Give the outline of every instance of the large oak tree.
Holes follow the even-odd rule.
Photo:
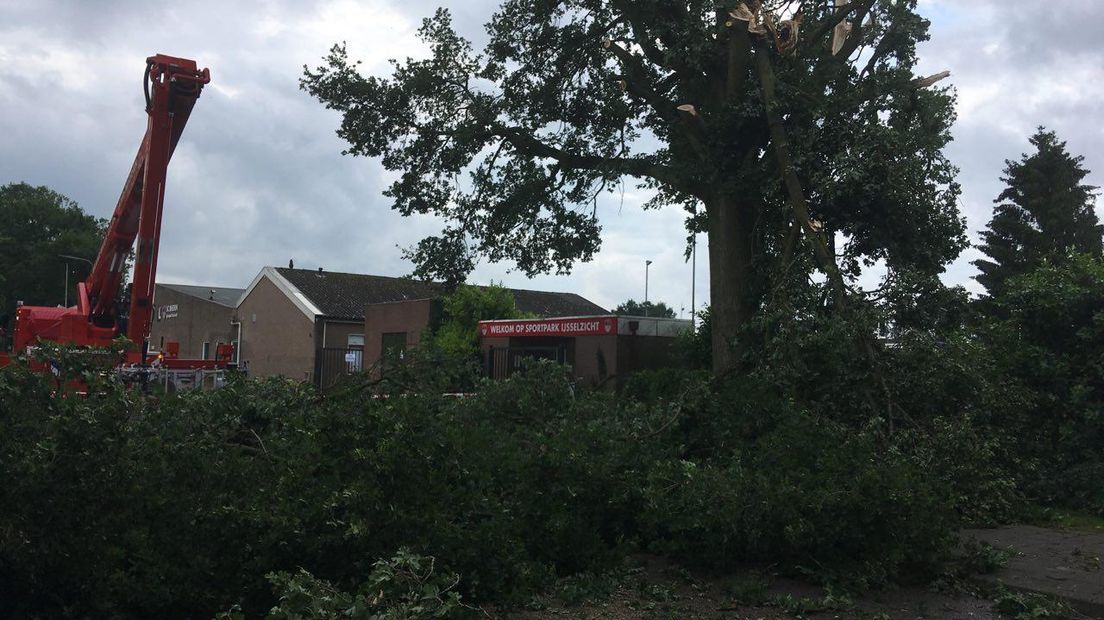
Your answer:
[[[574,263],[590,259],[600,246],[600,196],[631,176],[655,194],[646,206],[683,205],[689,230],[708,232],[714,369],[724,372],[736,363],[732,346],[745,324],[779,296],[824,276],[831,286],[830,306],[842,311],[852,297],[848,286],[864,266],[883,259],[894,271],[936,273],[964,247],[964,224],[956,206],[955,170],[942,153],[953,117],[953,97],[914,74],[917,43],[927,38],[928,22],[917,15],[916,0],[785,1],[623,0],[505,0],[487,24],[487,43],[481,53],[455,31],[445,9],[425,20],[420,33],[431,50],[427,58],[396,61],[390,78],[363,75],[342,45],[335,46],[318,69],[305,69],[301,87],[344,116],[338,134],[349,143],[348,154],[380,157],[385,168],[401,173],[386,193],[401,214],[437,214],[448,222],[444,230],[407,251],[420,276],[460,281],[479,257],[514,261],[524,272],[569,271]]]

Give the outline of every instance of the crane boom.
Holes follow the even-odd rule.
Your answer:
[[[135,247],[135,261],[128,322],[126,334],[132,341],[141,343],[148,335],[152,313],[152,303],[162,217],[167,166],[203,87],[210,79],[209,69],[200,71],[194,61],[162,55],[148,57],[144,81],[148,119],[147,129],[121,194],[93,268],[77,298],[90,304],[84,312],[95,325],[117,324],[119,307],[118,301],[126,260],[131,250]]]
[[[135,356],[136,361],[143,362],[153,313],[153,301],[167,169],[171,157],[203,88],[210,80],[209,69],[198,69],[196,61],[159,54],[147,58],[143,81],[147,116],[147,128],[127,178],[89,277],[78,285],[77,305],[71,308],[18,307],[12,347],[17,351],[33,344],[38,339],[87,345],[107,345],[117,336],[124,335],[141,347],[141,352]],[[129,305],[123,297],[123,275],[133,247],[135,259]]]

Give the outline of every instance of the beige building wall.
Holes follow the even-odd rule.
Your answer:
[[[155,289],[155,309],[150,331],[150,351],[162,352],[166,342],[178,342],[180,346],[179,357],[186,359],[202,359],[202,343],[209,343],[209,360],[214,358],[218,343],[232,343],[236,336],[236,330],[231,324],[235,309],[157,285]]]
[[[315,352],[315,323],[266,277],[262,277],[239,305],[238,314],[241,324],[241,345],[240,360],[247,365],[250,376],[263,377],[279,375],[293,379],[309,381],[313,379]]]
[[[364,336],[365,328],[364,323],[357,321],[337,321],[329,319],[319,319],[324,326],[322,333],[319,337],[320,346],[324,348],[348,348],[349,344],[348,336],[356,334]]]

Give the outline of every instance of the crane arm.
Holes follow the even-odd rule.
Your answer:
[[[127,335],[133,342],[142,343],[147,337],[151,320],[167,166],[202,89],[210,80],[209,69],[199,70],[195,61],[158,54],[148,58],[144,76],[147,118],[147,128],[105,235],[104,241],[88,279],[79,287],[78,310],[94,324],[103,327],[117,325],[123,272],[132,248],[136,250]]]

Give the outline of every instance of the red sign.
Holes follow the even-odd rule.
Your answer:
[[[561,337],[607,335],[617,333],[617,318],[611,317],[592,317],[560,318],[536,320],[507,320],[483,321],[479,323],[481,337],[531,337],[550,336]]]

